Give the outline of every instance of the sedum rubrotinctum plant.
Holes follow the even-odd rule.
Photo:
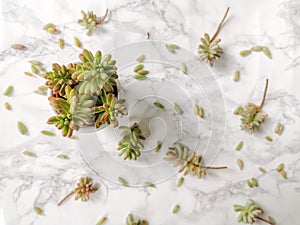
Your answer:
[[[262,123],[264,122],[268,115],[267,113],[262,112],[262,108],[263,108],[267,92],[268,86],[268,79],[266,79],[266,83],[263,97],[262,101],[260,105],[257,105],[253,103],[247,103],[244,108],[242,108],[239,114],[240,114],[241,118],[241,129],[244,130],[248,131],[252,133],[258,131]]]
[[[120,126],[119,129],[123,130],[122,134],[121,135],[121,139],[118,144],[118,150],[120,151],[119,155],[124,157],[124,159],[135,160],[141,155],[140,150],[140,149],[144,147],[142,143],[141,144],[141,140],[145,140],[145,137],[141,135],[141,130],[138,125],[139,124],[135,123],[130,126],[131,127],[124,126]]]
[[[216,31],[212,37],[210,37],[210,35],[206,33],[205,33],[203,38],[199,39],[201,40],[201,44],[198,47],[198,52],[200,60],[205,61],[205,62],[210,64],[210,66],[213,66],[215,61],[219,59],[223,53],[223,49],[219,46],[219,44],[221,41],[221,39],[219,37],[217,40],[217,36],[219,33],[226,18],[230,8],[228,7],[225,14]]]
[[[111,59],[111,55],[104,55],[98,50],[94,55],[85,48],[79,56],[80,62],[76,64],[63,65],[53,64],[52,71],[45,73],[46,83],[52,94],[49,98],[49,102],[58,114],[49,118],[48,123],[53,124],[62,131],[63,136],[71,137],[74,130],[78,130],[81,126],[93,125],[97,128],[104,124],[109,124],[114,127],[118,126],[118,122],[117,118],[121,118],[122,116],[127,114],[125,104],[125,100],[116,98],[118,94],[117,85],[117,74],[116,61]]]
[[[165,160],[169,161],[171,163],[175,166],[179,166],[180,167],[178,173],[183,172],[185,176],[189,174],[195,175],[196,176],[200,179],[205,176],[206,176],[207,172],[207,170],[214,169],[225,169],[228,167],[224,166],[219,167],[209,166],[204,166],[203,164],[203,160],[201,155],[197,155],[195,152],[190,150],[187,146],[182,143],[178,142],[175,142],[169,149],[167,153],[166,154]]]
[[[104,16],[103,16],[99,18],[97,16],[93,11],[90,11],[86,12],[82,10],[81,12],[82,18],[77,21],[79,25],[84,26],[86,30],[86,34],[89,35],[90,35],[93,30],[99,25],[103,24],[108,14],[109,10],[107,9]]]
[[[275,222],[270,220],[267,220],[259,216],[263,213],[263,211],[253,200],[249,199],[245,205],[245,206],[240,205],[236,204],[233,206],[235,211],[240,213],[237,219],[239,223],[251,224],[255,223],[258,220],[262,221],[271,225],[275,225]]]

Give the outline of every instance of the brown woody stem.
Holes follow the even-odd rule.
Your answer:
[[[275,225],[273,223],[265,219],[258,216],[255,216],[255,218],[262,221],[271,225]]]
[[[214,170],[223,169],[227,169],[227,166],[202,166],[198,164],[193,164],[194,166],[199,167],[205,169],[210,169]]]
[[[214,41],[220,31],[225,20],[229,11],[230,7],[228,7],[224,16],[217,29],[210,42],[210,43]]]
[[[61,200],[57,205],[59,206],[67,199],[74,194],[75,194],[75,191],[73,191],[70,193]]]
[[[96,23],[98,24],[102,24],[106,18],[108,14],[109,10],[110,9],[106,9],[105,15],[99,19]]]
[[[262,101],[259,107],[261,110],[264,105],[265,100],[267,92],[268,86],[268,79],[266,79],[266,81],[264,93]]]
[[[218,170],[219,169],[227,169],[227,166],[200,166],[201,168],[208,169]]]

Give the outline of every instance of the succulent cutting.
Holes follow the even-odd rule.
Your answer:
[[[105,15],[100,18],[98,18],[96,14],[92,11],[90,11],[86,12],[82,10],[81,12],[82,18],[77,21],[78,24],[85,27],[87,36],[88,35],[90,35],[93,30],[99,25],[103,24],[108,14],[109,10],[107,9],[105,13]]]
[[[224,169],[228,168],[226,166],[218,167],[207,166],[201,165],[203,160],[201,155],[197,155],[196,153],[191,151],[187,146],[182,143],[178,142],[176,142],[171,146],[166,154],[165,160],[166,160],[170,162],[175,166],[179,166],[179,173],[183,172],[185,176],[191,173],[191,174],[196,175],[199,179],[203,177],[207,174],[207,170],[212,169]]]
[[[205,61],[211,65],[209,66],[213,66],[215,61],[218,60],[223,52],[222,48],[218,45],[221,41],[221,39],[216,39],[218,34],[219,33],[226,18],[230,8],[228,7],[224,16],[217,29],[215,33],[211,38],[209,34],[205,33],[203,38],[199,39],[201,40],[201,44],[198,46],[198,50],[199,58],[203,61]]]
[[[240,213],[237,219],[238,221],[246,224],[253,224],[256,220],[260,220],[267,223],[271,225],[274,225],[274,223],[263,218],[259,216],[259,215],[263,213],[263,211],[252,199],[248,200],[245,206],[240,205],[236,204],[233,206],[235,211]]]
[[[58,203],[58,207],[59,206],[67,199],[74,194],[76,194],[75,199],[76,200],[80,199],[84,202],[88,201],[91,193],[95,193],[98,189],[98,186],[94,184],[93,183],[92,179],[88,177],[81,177],[78,182],[75,189],[65,197]]]
[[[120,126],[119,129],[123,130],[122,134],[121,135],[122,139],[119,141],[118,146],[118,150],[120,151],[119,155],[121,156],[124,155],[124,159],[136,160],[141,154],[139,149],[143,148],[143,143],[140,141],[145,139],[146,138],[142,136],[141,131],[138,124],[136,123],[135,123],[129,127],[125,126]]]
[[[82,19],[80,19],[76,22],[81,26],[84,26],[86,30],[86,34],[89,35],[90,35],[95,28],[99,25],[103,24],[108,14],[108,9],[106,9],[105,14],[105,15],[99,18],[98,18],[96,14],[92,11],[84,12],[86,11],[81,10]]]
[[[47,80],[46,85],[51,91],[52,96],[49,97],[50,104],[56,112],[58,114],[47,119],[49,124],[53,124],[62,131],[63,136],[71,137],[74,130],[78,130],[81,126],[94,125],[97,129],[103,124],[110,124],[114,127],[118,126],[118,119],[127,114],[125,104],[125,100],[116,98],[118,94],[117,83],[117,74],[116,61],[111,59],[111,55],[102,56],[102,52],[98,51],[94,55],[85,48],[79,56],[81,62],[76,64],[62,65],[55,63],[52,67],[52,71],[47,72],[44,76]]]
[[[268,86],[268,79],[266,79],[266,81],[264,93],[262,101],[260,105],[257,105],[253,103],[250,103],[246,104],[244,108],[243,107],[240,113],[239,113],[241,117],[241,128],[244,130],[246,130],[252,133],[258,131],[261,125],[265,120],[267,117],[269,115],[261,111],[264,105],[265,100],[267,92]]]

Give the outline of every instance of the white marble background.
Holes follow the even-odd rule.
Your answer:
[[[300,124],[300,93],[299,89],[300,77],[300,2],[296,0],[244,0],[236,1],[164,0],[88,1],[88,3],[77,0],[45,1],[31,0],[25,1],[1,0],[0,5],[1,10],[0,29],[0,93],[9,85],[16,87],[12,97],[0,96],[0,125],[0,225],[61,225],[65,224],[80,225],[95,225],[99,218],[105,215],[109,217],[107,224],[112,225],[124,224],[125,217],[130,212],[147,219],[153,225],[181,224],[188,225],[236,225],[236,215],[231,208],[234,203],[243,203],[249,198],[253,198],[265,211],[265,215],[271,215],[276,219],[278,224],[297,225],[300,220],[299,208],[300,198],[300,149],[299,144]],[[108,51],[121,45],[146,39],[146,32],[150,32],[152,40],[171,41],[195,53],[200,38],[204,32],[213,33],[227,6],[231,7],[228,19],[220,35],[225,55],[211,70],[216,77],[225,98],[227,128],[220,154],[214,164],[227,165],[230,169],[220,172],[211,172],[203,181],[189,176],[181,188],[176,188],[178,176],[158,185],[156,189],[146,188],[125,188],[101,179],[88,168],[75,148],[72,141],[57,137],[51,138],[39,135],[42,129],[55,129],[46,125],[46,121],[52,112],[44,96],[40,96],[33,93],[37,86],[43,84],[44,80],[26,77],[22,72],[30,70],[28,59],[38,59],[49,67],[54,60],[64,63],[75,60],[80,50],[73,45],[73,36],[77,36],[87,49]],[[238,118],[232,114],[232,110],[238,105],[251,100],[259,103],[266,76],[270,79],[270,88],[264,109],[270,116],[264,125],[261,133],[253,135],[240,131]],[[60,207],[56,206],[57,201],[63,196],[71,191],[77,179],[85,174],[95,178],[101,184],[101,188],[88,203],[70,200]],[[111,12],[108,22],[101,27],[90,37],[86,36],[81,27],[76,24],[81,9],[92,9],[99,14],[104,13],[107,4]],[[239,51],[257,44],[266,45],[271,49],[273,56],[272,61],[261,54],[254,54],[246,58],[240,58]],[[56,24],[61,32],[58,36],[49,35],[42,30],[42,26],[50,21]],[[29,136],[22,136],[18,133],[16,124],[18,120],[24,121],[29,129]],[[282,136],[274,136],[273,127],[278,120],[286,126]],[[284,180],[274,169],[281,162],[285,163],[288,179]],[[244,182],[251,177],[256,177],[261,185],[257,188],[249,189]],[[18,52],[8,47],[15,43],[22,43],[29,47],[27,51]],[[241,79],[237,84],[230,79],[236,69],[241,70]],[[59,50],[56,42],[60,36],[67,42],[65,49]],[[245,170],[240,172],[236,165],[236,158],[244,159]],[[37,158],[27,157],[21,154],[25,149],[37,153]],[[33,210],[33,205],[41,207],[44,211],[45,216],[38,216]],[[241,140],[245,141],[244,148],[238,153],[233,147]],[[172,207],[178,203],[182,207],[178,214],[172,215]],[[14,107],[12,112],[6,111],[2,105],[7,101]],[[69,154],[70,160],[56,159],[58,153]],[[257,170],[258,166],[263,166],[268,171],[263,175]],[[272,143],[265,141],[266,134],[274,138]]]

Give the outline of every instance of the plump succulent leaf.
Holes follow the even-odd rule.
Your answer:
[[[81,63],[77,65],[76,70],[72,75],[72,79],[79,82],[78,87],[79,94],[93,95],[94,94],[101,95],[103,89],[107,93],[112,93],[116,87],[116,80],[118,77],[117,73],[117,69],[115,65],[116,61],[111,59],[111,55],[102,56],[102,53],[99,51],[97,51],[94,56],[89,50],[84,49],[82,53],[79,56]]]
[[[253,224],[255,221],[257,216],[258,216],[263,213],[263,211],[252,199],[248,200],[245,206],[235,204],[233,207],[236,212],[240,212],[240,213],[237,219],[239,221],[237,222],[242,222],[248,224]]]
[[[178,172],[183,172],[185,176],[191,173],[191,174],[195,175],[199,178],[201,178],[206,175],[206,169],[201,167],[202,157],[193,152],[185,145],[179,142],[177,142],[171,147],[169,147],[169,151],[166,154],[165,160],[169,161],[170,162],[175,166],[180,166],[180,168]]]
[[[117,99],[114,94],[110,93],[106,94],[105,92],[102,92],[101,101],[102,99],[102,105],[98,107],[96,107],[94,113],[98,114],[96,120],[95,124],[96,128],[100,127],[103,124],[110,124],[114,127],[118,126],[118,122],[117,118],[121,118],[125,115],[127,115],[127,113],[125,105],[125,100],[121,99]]]
[[[264,122],[268,115],[265,113],[261,112],[261,111],[260,107],[252,103],[248,103],[244,108],[240,115],[241,117],[241,128],[250,132],[255,132],[259,130],[260,125]]]
[[[206,33],[202,39],[201,37],[201,43],[203,43],[198,46],[198,52],[200,60],[205,61],[211,65],[209,66],[213,66],[214,62],[220,58],[223,51],[219,44],[221,40],[222,39],[216,39],[212,41],[211,40],[210,36]]]
[[[119,142],[118,146],[118,150],[120,151],[119,155],[121,156],[123,155],[125,160],[128,159],[132,160],[136,160],[140,155],[140,149],[144,147],[141,141],[142,140],[146,139],[142,136],[141,131],[137,123],[134,123],[133,125],[129,127],[125,126],[121,126],[120,129],[124,130],[123,131],[121,135],[122,139]]]

